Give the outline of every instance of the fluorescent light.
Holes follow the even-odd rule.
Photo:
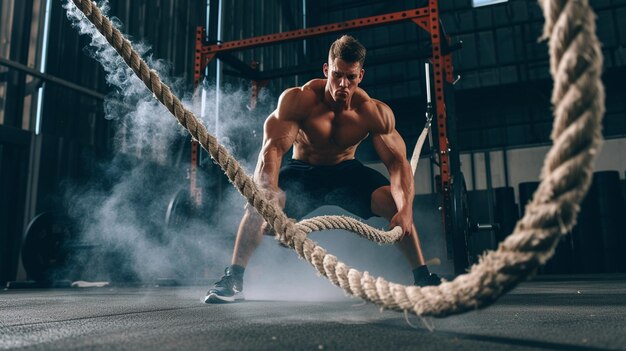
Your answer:
[[[42,51],[41,58],[40,71],[45,74],[45,68],[47,59],[48,37],[51,8],[51,0],[46,0],[43,34]],[[38,90],[37,107],[35,129],[35,134],[39,136],[41,129],[41,124],[43,101],[43,94],[45,85],[42,85]]]
[[[221,97],[220,88],[222,80],[222,65],[221,60],[217,59],[216,62],[216,76],[215,115],[215,137],[218,138],[220,137],[220,113]],[[222,39],[222,17],[223,15],[222,0],[218,0],[218,13],[217,36],[217,41],[221,43]]]

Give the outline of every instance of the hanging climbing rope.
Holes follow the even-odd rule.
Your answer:
[[[275,230],[277,240],[293,249],[314,266],[319,273],[350,294],[374,303],[387,310],[410,311],[421,316],[444,316],[486,306],[533,273],[552,256],[558,240],[574,226],[580,203],[590,184],[593,162],[601,141],[601,121],[604,110],[604,91],[600,78],[602,67],[602,53],[595,32],[595,18],[587,0],[539,0],[546,19],[543,37],[549,38],[550,70],[555,83],[552,96],[555,118],[551,135],[554,145],[548,153],[541,172],[541,183],[531,202],[526,207],[525,215],[517,224],[514,232],[501,243],[496,251],[488,252],[468,273],[435,287],[402,286],[348,267],[306,236],[313,231],[338,228],[356,232],[371,240],[383,243],[391,243],[399,240],[402,234],[398,226],[389,232],[382,232],[350,218],[333,216],[319,217],[296,223],[288,218],[257,186],[232,156],[180,101],[133,49],[130,42],[116,29],[91,0],[71,0],[104,36],[145,84],[222,168],[232,183]]]

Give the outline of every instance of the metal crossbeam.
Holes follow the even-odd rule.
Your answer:
[[[216,44],[203,46],[201,50],[202,54],[216,54],[222,52],[246,49],[278,43],[314,37],[336,32],[385,25],[397,22],[420,19],[427,20],[430,12],[429,8],[427,7],[369,17],[319,26],[272,34]]]

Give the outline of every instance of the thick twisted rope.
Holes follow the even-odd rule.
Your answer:
[[[313,219],[297,223],[290,220],[257,186],[236,161],[216,140],[191,112],[187,110],[132,48],[130,44],[90,0],[72,0],[118,52],[156,97],[209,153],[224,171],[233,184],[275,230],[278,240],[290,247],[314,266],[319,273],[350,294],[379,305],[383,308],[401,311],[411,311],[418,315],[444,316],[486,306],[531,274],[552,255],[559,238],[573,228],[580,203],[589,186],[592,172],[592,162],[601,141],[601,120],[604,110],[604,94],[600,79],[602,57],[599,43],[595,34],[595,18],[587,0],[540,0],[546,19],[544,36],[550,39],[551,70],[555,83],[552,101],[555,106],[555,118],[552,135],[554,145],[546,157],[541,175],[542,181],[533,199],[526,207],[526,214],[518,223],[513,233],[494,251],[487,254],[469,272],[439,286],[422,288],[391,283],[348,267],[307,237],[312,230],[339,228],[364,232],[366,237],[381,242],[396,242],[400,237],[400,230],[384,233],[345,217]]]

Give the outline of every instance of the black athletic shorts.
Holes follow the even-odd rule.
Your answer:
[[[279,176],[279,186],[286,194],[286,203],[284,211],[291,218],[298,220],[319,207],[325,205],[336,205],[364,219],[374,216],[371,210],[371,195],[376,189],[390,184],[387,178],[375,170],[365,166],[357,160],[347,160],[335,165],[325,166],[316,166],[302,161],[291,159],[281,168]]]

